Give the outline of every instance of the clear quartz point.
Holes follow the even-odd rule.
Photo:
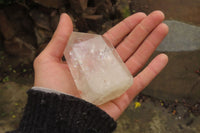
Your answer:
[[[133,83],[133,78],[131,74],[128,70],[126,66],[110,42],[100,35],[77,32],[73,32],[69,40],[64,52],[65,57],[72,75],[78,90],[79,90],[81,98],[96,105],[100,105],[118,97],[124,93]]]

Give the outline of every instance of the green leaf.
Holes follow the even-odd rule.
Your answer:
[[[23,71],[24,73],[27,72],[27,69],[24,68]]]
[[[7,76],[5,77],[4,77],[2,81],[4,82],[4,83],[9,81],[9,77]]]
[[[128,7],[125,7],[122,11],[122,17],[125,18],[131,15],[131,13]]]

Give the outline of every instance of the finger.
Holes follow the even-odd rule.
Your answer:
[[[156,77],[167,64],[168,63],[168,59],[167,55],[163,54],[161,54],[159,55],[153,59],[147,67],[134,78],[134,82],[131,88],[129,90],[128,88],[127,94],[131,100],[140,92]]]
[[[73,25],[71,20],[69,16],[65,13],[64,13],[60,16],[60,20],[56,30],[51,40],[47,46],[44,51],[45,53],[52,56],[52,57],[61,58],[63,55],[64,50],[66,46],[68,40],[71,34],[73,29]]]
[[[166,65],[168,61],[168,57],[164,54],[161,54],[159,55],[153,59],[153,61],[139,74],[134,78],[133,85],[122,95],[118,98],[100,106],[100,108],[104,110],[106,112],[113,118],[116,120],[124,111],[128,106],[135,96],[145,88],[160,72]]]
[[[141,23],[138,24],[135,28],[124,40],[116,49],[119,54],[124,62],[125,61],[126,61],[130,55],[131,57],[132,53],[134,53],[147,36],[151,33],[151,31],[159,25],[164,19],[164,14],[160,11],[154,11],[144,19],[143,19]]]
[[[161,42],[167,34],[168,32],[168,26],[166,24],[162,23],[148,36],[148,37],[137,50],[126,62],[126,64],[130,72],[134,75],[142,68],[150,57],[157,47]]]
[[[120,41],[134,28],[137,24],[141,22],[141,20],[142,20],[147,16],[143,13],[137,13],[128,17],[112,28],[105,33],[104,34],[103,36],[107,38],[114,46],[117,46]]]

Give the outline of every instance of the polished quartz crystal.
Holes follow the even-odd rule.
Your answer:
[[[76,85],[80,93],[81,98],[85,100],[94,104],[99,105],[118,97],[124,93],[133,83],[133,78],[129,71],[113,47],[108,40],[106,40],[103,36],[94,34],[83,33],[77,32],[73,32],[69,40],[64,52],[65,57],[72,75]]]

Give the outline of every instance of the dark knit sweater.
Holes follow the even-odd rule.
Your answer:
[[[103,111],[94,105],[78,98],[71,96],[63,94],[59,94],[37,90],[32,89],[27,92],[28,96],[28,100],[24,112],[24,114],[20,123],[19,128],[15,131],[7,132],[10,133],[110,133],[115,130],[116,126],[116,122],[107,114]]]

